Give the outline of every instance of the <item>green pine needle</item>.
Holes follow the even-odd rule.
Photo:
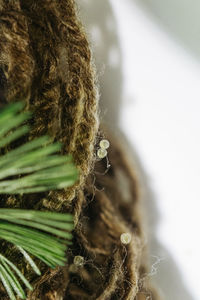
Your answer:
[[[46,264],[46,258],[48,258],[48,264],[51,268],[55,268],[58,265],[63,265],[66,260],[65,257],[66,244],[69,244],[72,237],[71,232],[73,229],[73,219],[71,215],[65,214],[47,212],[19,210],[20,209],[0,209],[0,238],[4,239],[16,245],[21,247],[25,250],[44,261]],[[64,241],[56,237],[65,239]]]
[[[47,136],[43,136],[27,143],[5,154],[0,156],[0,194],[18,194],[39,192],[43,192],[48,190],[61,189],[71,186],[77,180],[78,174],[70,156],[62,156],[55,153],[61,150],[62,145],[58,142],[53,144]],[[19,126],[30,117],[30,113],[26,112],[20,112],[24,104],[22,103],[16,103],[9,106],[0,113],[0,148],[7,146],[9,143],[14,141],[25,134],[29,131],[29,127],[26,125],[16,129],[16,126]],[[18,175],[20,175],[20,178],[6,180],[6,178]]]
[[[67,248],[67,244],[70,244],[72,236],[70,232],[73,230],[73,215],[57,213],[15,209],[0,209],[0,238],[16,245],[19,250],[23,255],[26,261],[29,263],[36,274],[41,275],[40,271],[35,263],[28,253],[38,258],[52,268],[59,266],[64,266],[67,260],[65,256]],[[15,293],[22,299],[26,299],[24,292],[19,282],[12,271],[9,266],[16,272],[18,276],[28,289],[32,289],[28,282],[19,270],[15,267],[13,263],[8,260],[2,255],[0,255],[0,278],[10,298],[11,299],[15,299]]]
[[[49,136],[44,136],[28,142],[0,156],[0,194],[19,194],[41,192],[57,189],[62,189],[70,186],[74,184],[78,177],[78,173],[72,161],[71,156],[62,156],[56,153],[61,150],[61,143],[51,143]],[[68,245],[71,243],[73,226],[73,217],[68,214],[15,209],[2,209],[0,211],[0,239],[3,239],[15,245],[32,268],[36,274],[41,275],[40,271],[32,257],[36,257],[52,268],[65,265],[66,261],[65,253]],[[29,126],[22,124],[29,119],[31,115],[29,112],[20,112],[24,107],[25,103],[19,102],[7,106],[4,110],[0,112],[0,154],[1,148],[6,147],[12,142],[28,133]],[[26,299],[26,295],[20,283],[32,290],[31,286],[19,269],[7,258],[0,254],[0,279],[11,300],[16,300],[16,296],[22,299]]]
[[[31,266],[34,271],[37,275],[41,275],[41,273],[39,269],[33,260],[25,250],[19,246],[16,247],[19,249],[19,250],[23,255],[25,259]]]
[[[19,278],[28,289],[30,290],[34,289],[32,287],[18,268],[10,261],[4,256],[0,254],[0,277],[5,288],[11,300],[16,300],[15,296],[15,292],[20,298],[21,299],[26,299],[26,295],[21,285],[19,280],[16,278],[16,274]]]

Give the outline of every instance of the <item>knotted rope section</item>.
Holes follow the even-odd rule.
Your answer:
[[[26,99],[26,109],[33,111],[33,117],[30,122],[32,128],[31,133],[19,142],[45,134],[51,135],[52,139],[63,143],[63,153],[70,153],[73,157],[80,174],[79,182],[72,187],[64,190],[37,194],[17,196],[3,196],[1,202],[2,207],[16,207],[29,209],[48,210],[73,213],[75,217],[75,227],[73,244],[67,254],[68,260],[66,267],[51,270],[38,261],[43,276],[38,279],[22,261],[18,263],[19,267],[24,270],[35,287],[34,291],[29,293],[28,298],[32,300],[41,299],[57,300],[62,299],[75,299],[79,300],[90,299],[146,299],[142,295],[151,295],[151,299],[155,299],[147,285],[141,283],[142,276],[146,272],[142,262],[143,239],[140,221],[137,208],[138,202],[137,181],[123,151],[116,142],[109,138],[111,144],[108,151],[111,167],[107,169],[106,157],[101,160],[97,157],[98,144],[102,135],[99,130],[98,113],[98,92],[94,68],[89,45],[81,24],[78,19],[74,0],[0,0],[0,72],[4,78],[0,94],[5,102],[11,102],[21,99]],[[8,298],[1,287],[0,292],[1,300]],[[17,261],[16,253],[13,249],[12,258]]]

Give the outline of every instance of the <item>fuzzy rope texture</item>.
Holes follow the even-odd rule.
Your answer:
[[[0,91],[1,107],[4,103],[24,99],[26,100],[26,109],[34,112],[33,117],[30,122],[32,130],[29,135],[19,141],[18,144],[44,134],[50,135],[54,141],[61,141],[64,145],[62,153],[71,153],[80,172],[79,182],[72,187],[64,190],[45,193],[17,196],[1,196],[0,207],[13,207],[43,210],[48,210],[73,213],[75,217],[75,225],[73,244],[67,253],[68,263],[64,268],[59,267],[55,270],[51,270],[38,260],[37,262],[43,273],[39,279],[18,255],[13,248],[2,242],[0,246],[13,262],[18,261],[18,265],[35,287],[33,292],[29,292],[27,299],[33,300],[96,299],[100,300],[119,299],[156,299],[155,293],[151,291],[145,278],[146,269],[143,263],[143,237],[138,210],[138,202],[137,181],[123,151],[116,142],[111,140],[111,149],[109,153],[111,168],[107,169],[106,159],[99,161],[96,157],[96,152],[99,139],[102,134],[98,133],[98,93],[90,49],[83,29],[77,17],[74,0],[0,0]],[[125,232],[131,232],[132,240],[130,244],[126,246],[120,242],[120,235]],[[82,255],[86,261],[83,266],[75,268],[73,264],[74,255]],[[6,293],[1,285],[0,290],[0,299],[7,300]],[[9,147],[15,147],[16,143]]]

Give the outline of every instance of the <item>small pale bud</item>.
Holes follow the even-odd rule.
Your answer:
[[[121,233],[120,239],[123,245],[124,244],[126,245],[130,243],[132,238],[130,233],[123,233],[122,235]]]
[[[99,144],[102,149],[108,149],[110,145],[109,141],[105,139],[101,140]]]
[[[107,156],[107,150],[105,149],[100,148],[99,150],[98,148],[97,155],[98,157],[102,159],[103,158]]]
[[[82,266],[84,263],[84,258],[81,256],[76,256],[74,257],[74,261],[73,261],[75,266]]]

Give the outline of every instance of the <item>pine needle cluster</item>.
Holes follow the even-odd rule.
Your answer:
[[[21,112],[24,106],[24,102],[18,102],[9,105],[0,112],[0,190],[0,194],[21,194],[34,193],[66,188],[74,184],[78,177],[77,171],[70,156],[62,156],[58,154],[62,146],[60,143],[53,143],[48,136],[43,136],[35,139],[8,151],[1,151],[6,149],[12,143],[24,135],[28,133],[30,129],[28,125],[24,124],[32,115],[28,112]],[[38,258],[51,268],[58,266],[64,266],[66,262],[65,254],[72,237],[71,231],[73,230],[73,219],[72,215],[59,213],[17,209],[9,208],[0,208],[0,239],[4,240],[14,245],[30,265],[36,274],[42,275],[34,260],[34,256]],[[11,300],[15,300],[17,295],[21,299],[26,299],[24,288],[32,289],[31,285],[22,273],[9,258],[0,253],[0,278]]]

